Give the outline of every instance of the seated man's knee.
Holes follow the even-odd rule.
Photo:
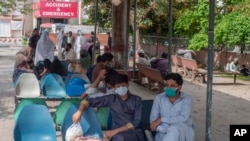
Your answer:
[[[121,134],[116,134],[116,135],[112,137],[112,141],[124,141],[124,136]]]
[[[179,139],[179,132],[176,126],[171,126],[173,127],[169,127],[167,131],[167,133],[164,137],[164,140],[171,141],[178,141]]]

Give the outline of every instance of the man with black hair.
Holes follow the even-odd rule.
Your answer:
[[[37,43],[40,38],[39,29],[38,28],[34,28],[32,35],[29,40],[29,43],[28,44],[30,48],[30,53],[29,53],[31,57],[34,57],[35,55]]]
[[[109,107],[110,109],[111,114],[112,118],[112,128],[104,133],[104,135],[107,139],[111,139],[111,141],[143,141],[144,139],[144,135],[143,131],[140,126],[141,121],[142,105],[142,99],[138,96],[131,94],[128,90],[128,79],[127,75],[122,74],[118,74],[116,78],[116,79],[113,80],[114,84],[115,94],[108,95],[100,97],[94,98],[90,98],[81,102],[79,109],[73,116],[72,118],[74,123],[75,123],[79,122],[84,110],[85,109],[90,106],[95,107]]]
[[[88,68],[86,74],[90,81],[90,82],[94,82],[92,80],[92,74],[94,69],[96,65],[97,64],[101,62],[101,55],[99,55],[96,59],[96,64],[93,65]]]
[[[98,76],[101,70],[104,69],[108,68],[112,68],[112,61],[114,56],[112,54],[108,53],[104,53],[101,57],[101,62],[96,64],[96,65],[93,71],[92,76],[92,82],[95,81],[95,80]]]
[[[250,75],[250,71],[245,67],[247,66],[243,64],[241,69],[240,72],[241,74],[245,76],[249,76]]]
[[[72,45],[69,43],[67,43],[65,48],[62,53],[62,59],[69,62],[70,63],[76,60],[76,54],[74,50],[72,49]]]
[[[150,116],[150,120],[151,124],[150,127],[152,131],[156,131],[155,140],[158,141],[194,141],[194,128],[193,121],[191,116],[192,108],[192,99],[190,96],[185,93],[181,91],[183,80],[180,74],[176,73],[169,73],[165,78],[165,85],[164,92],[156,96],[153,104]]]
[[[108,44],[110,51],[111,49],[112,45],[111,47],[112,43],[112,38],[109,31],[108,33],[107,31],[108,39],[107,46]]]
[[[111,94],[115,94],[114,87],[114,80],[117,78],[118,72],[114,70],[110,70],[108,73],[105,68],[102,70],[101,70],[97,78],[87,89],[81,96],[80,98],[83,99],[85,99],[87,96],[92,98],[106,95]]]
[[[95,40],[95,35],[94,31],[91,31],[91,39],[93,44],[95,48],[95,50],[99,51],[100,54],[100,43],[98,37],[97,39],[97,35],[96,34],[96,38]],[[94,44],[94,42],[95,42],[95,43]]]

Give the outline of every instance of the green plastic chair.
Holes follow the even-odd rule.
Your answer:
[[[61,126],[63,122],[64,117],[69,107],[73,105],[79,105],[81,101],[81,100],[77,98],[74,98],[70,99],[63,99],[59,105],[56,109],[55,114],[54,112],[53,119],[54,123],[58,126]]]
[[[102,130],[108,130],[108,123],[110,111],[111,110],[107,107],[100,107],[102,108],[98,108],[96,112],[96,115],[99,122],[101,126]]]
[[[18,118],[20,113],[23,109],[24,107],[35,104],[38,105],[43,105],[47,107],[47,105],[44,99],[34,98],[24,98],[24,100],[23,98],[19,104],[18,104],[16,109],[15,110],[14,119],[16,122]]]

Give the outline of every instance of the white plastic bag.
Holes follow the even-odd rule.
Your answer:
[[[78,137],[82,136],[83,135],[83,131],[81,126],[80,123],[74,123],[67,129],[65,139],[67,141],[73,141]]]

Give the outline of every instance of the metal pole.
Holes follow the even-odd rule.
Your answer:
[[[128,61],[128,53],[129,39],[129,30],[128,32],[129,26],[130,12],[130,0],[127,0],[127,11],[126,15],[127,13],[126,18],[127,19],[126,23],[127,21],[126,26],[127,24],[126,31],[126,40],[125,55],[124,53],[125,58],[123,64],[125,65],[124,70],[126,74],[127,74],[129,62]]]
[[[168,44],[168,73],[171,73],[172,72],[171,61],[171,55],[172,41],[172,16],[173,18],[172,12],[172,8],[173,0],[169,0],[169,12],[168,27],[168,34],[169,38],[167,39],[169,39]]]
[[[136,22],[137,14],[137,0],[134,0],[134,38],[133,53],[133,80],[135,80],[135,66],[136,52],[137,42],[136,38],[137,32],[136,34],[137,28]]]
[[[95,60],[95,51],[96,39],[96,35],[98,23],[98,5],[99,1],[97,0],[96,0],[95,11],[95,20],[94,35],[94,42],[93,40],[94,43],[92,49],[92,66],[94,64]]]
[[[209,3],[209,20],[208,43],[208,62],[207,83],[207,93],[206,110],[206,128],[205,139],[206,141],[210,141],[211,139],[211,127],[212,103],[212,91],[213,73],[213,67],[214,51],[213,47],[214,33],[214,14],[215,2],[214,0],[210,0]]]

